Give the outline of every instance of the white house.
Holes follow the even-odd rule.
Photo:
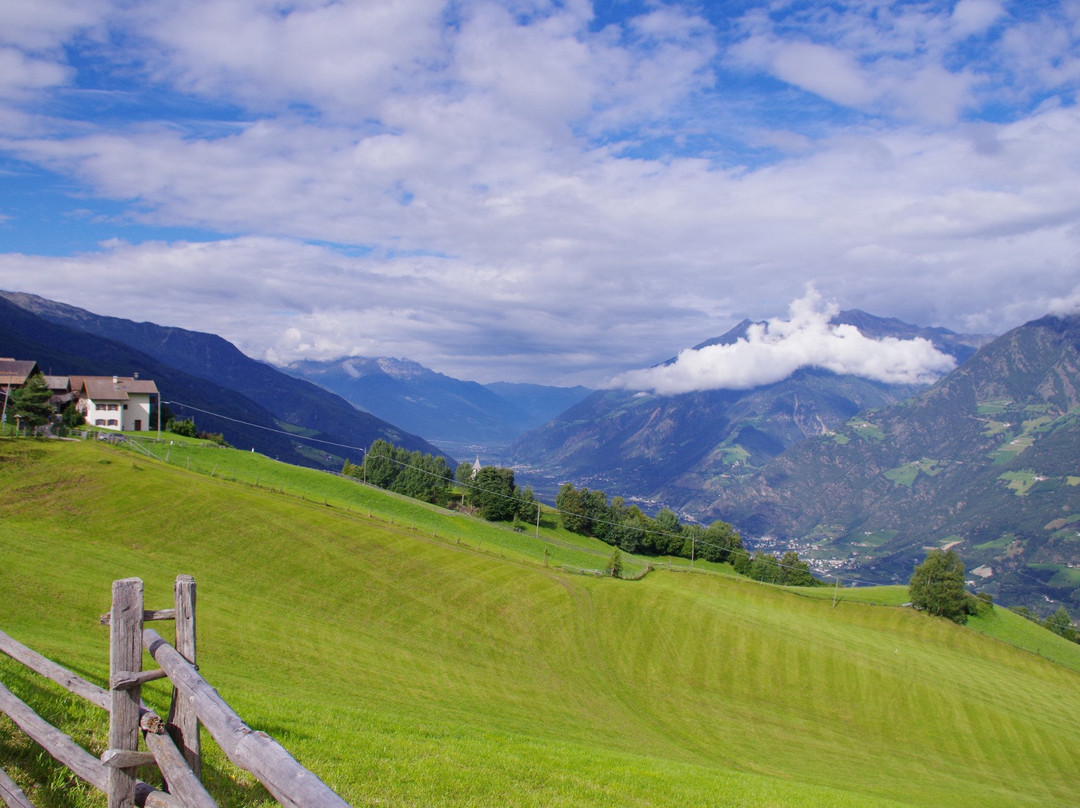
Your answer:
[[[153,397],[160,396],[155,384],[152,380],[142,380],[137,377],[107,377],[71,376],[70,381],[72,390],[78,392],[79,398],[77,406],[89,425],[125,431],[142,431],[151,429],[150,416],[150,404]]]

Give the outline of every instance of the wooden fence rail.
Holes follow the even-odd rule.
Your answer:
[[[110,627],[110,689],[96,686],[0,632],[0,652],[110,713],[108,748],[100,760],[84,750],[0,684],[0,711],[9,716],[23,731],[65,767],[107,795],[109,808],[131,808],[134,804],[151,808],[216,808],[217,804],[201,785],[200,721],[234,764],[254,774],[279,803],[289,808],[348,808],[348,804],[265,733],[250,729],[196,670],[195,661],[195,582],[190,576],[178,576],[174,592],[175,609],[144,611],[142,581],[136,578],[114,581],[112,608],[100,621]],[[166,675],[174,686],[168,720],[163,721],[141,701],[141,685]],[[0,770],[0,800],[10,808],[28,808],[31,804],[13,781]],[[155,630],[143,628],[144,620],[176,620],[176,648],[168,644]],[[157,765],[166,783],[161,791],[136,779],[136,770],[143,765]],[[141,671],[143,646],[161,666],[160,670]],[[137,749],[141,736],[148,752]]]

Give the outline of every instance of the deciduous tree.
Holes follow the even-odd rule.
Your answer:
[[[1071,641],[1077,641],[1077,631],[1073,626],[1069,613],[1063,605],[1059,605],[1058,610],[1047,618],[1043,625],[1055,633]]]
[[[958,554],[951,550],[944,552],[940,550],[932,550],[923,563],[915,568],[909,583],[909,596],[914,607],[935,615],[945,617],[958,623],[965,623],[969,612],[966,605],[967,595],[964,584],[964,565]]]

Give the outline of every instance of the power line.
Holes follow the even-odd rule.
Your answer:
[[[367,458],[369,449],[363,447],[323,440],[264,426],[199,408],[182,402],[168,401],[163,403],[174,405],[250,427],[284,435],[292,439],[303,440],[360,451]],[[754,556],[745,548],[732,548],[696,537],[687,537],[683,533],[649,530],[641,526],[633,526],[634,530],[668,538],[689,538],[695,546],[712,548],[725,551],[730,555],[741,555],[752,561]],[[433,476],[441,476],[432,470],[411,464],[388,455],[376,455],[405,468],[409,468]],[[478,486],[465,481],[453,480],[460,486],[474,490],[483,490],[490,494],[506,499],[512,500],[519,499],[512,494],[505,494]],[[882,584],[850,577],[830,575],[825,572],[819,572],[822,577],[838,581],[845,580],[853,584],[877,586]],[[604,519],[585,516],[591,523],[614,527],[624,527],[623,523]],[[581,514],[571,513],[552,506],[547,506],[549,511],[562,515],[582,516]],[[785,565],[777,557],[777,568],[801,570],[802,567],[789,564]],[[541,503],[534,499],[538,507]]]
[[[294,439],[303,440],[344,448],[355,449],[366,454],[366,448],[314,438],[279,429],[268,427],[199,408],[182,402],[170,401],[165,401],[164,404],[174,405],[250,427],[287,436]]]

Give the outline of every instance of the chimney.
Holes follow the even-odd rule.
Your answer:
[[[134,372],[133,377],[133,379],[138,380],[139,376],[139,372]]]
[[[118,383],[118,378],[115,374],[112,378],[112,382],[115,387]]]

